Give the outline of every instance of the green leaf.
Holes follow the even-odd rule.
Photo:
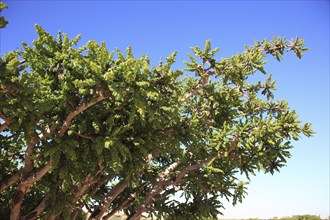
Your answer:
[[[101,71],[101,67],[95,63],[91,61],[90,64],[91,70],[96,73],[100,73]]]
[[[140,87],[147,87],[151,84],[149,82],[145,81],[140,81],[136,82],[136,85]]]
[[[137,111],[143,120],[145,117],[145,112],[143,108],[138,108]]]
[[[77,158],[75,150],[70,147],[66,147],[65,151],[67,154],[67,156],[71,159],[69,160],[76,161]]]
[[[207,56],[209,54],[211,47],[211,45],[210,40],[206,40],[205,45],[204,51],[204,55]]]
[[[104,147],[104,144],[102,143],[98,143],[98,145],[97,143],[95,147],[97,155],[101,155],[103,151]]]
[[[9,23],[6,19],[5,17],[1,16],[0,19],[0,28],[5,28],[8,23]]]
[[[8,5],[4,4],[6,3],[0,2],[0,13],[4,8],[8,8]]]
[[[104,146],[107,150],[108,149],[113,145],[113,141],[108,138],[107,139],[106,137]]]

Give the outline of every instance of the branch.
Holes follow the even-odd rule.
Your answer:
[[[186,96],[180,100],[180,103],[183,104],[185,102],[191,97],[196,94],[202,89],[203,89],[206,84],[208,83],[210,77],[209,70],[207,73],[202,76],[201,80],[197,85],[192,88],[190,93],[186,94]],[[213,71],[210,72],[211,73],[213,73]]]
[[[160,181],[156,182],[156,184],[161,186],[168,185],[175,185],[177,184],[184,178],[185,174],[189,173],[189,172],[197,170],[212,163],[214,160],[219,158],[221,156],[217,155],[214,155],[206,159],[200,163],[192,165],[187,166],[183,168],[181,172],[179,173],[175,179],[175,180]]]
[[[20,218],[20,220],[25,220],[36,219],[44,210],[48,204],[49,200],[51,196],[51,194],[49,191],[44,197],[37,207],[32,211],[28,214]]]
[[[55,133],[56,129],[59,127],[59,123],[57,120],[54,125],[51,127],[50,127],[47,125],[45,130],[41,133],[38,135],[39,139],[39,141],[42,140],[44,140],[51,135]]]
[[[109,178],[103,177],[98,183],[93,190],[93,191],[90,192],[91,197],[92,196],[95,195],[97,191],[100,191],[98,190],[102,187],[101,186],[107,183]]]
[[[5,85],[1,85],[0,91],[1,90],[5,92],[3,93],[9,94],[14,97],[17,97],[18,95],[13,89]]]
[[[100,180],[94,189],[89,195],[92,196],[100,189],[100,186],[104,185],[108,180],[108,178],[105,178],[99,179],[102,177],[102,172],[104,168],[100,163],[99,165],[99,169],[95,176],[97,177],[95,178],[90,174],[86,176],[84,181],[82,185],[76,192],[74,195],[74,198],[72,204],[76,204],[81,197],[83,196],[86,191],[90,191],[91,187],[92,186],[100,179]],[[79,207],[81,209],[84,204],[82,203],[76,207],[72,210],[69,209],[71,209],[70,205],[68,208],[71,213],[70,216],[72,220],[76,219],[78,212]]]
[[[114,209],[109,213],[102,218],[102,220],[104,220],[108,219],[117,212],[121,210],[131,202],[135,200],[135,193],[131,193],[118,207]],[[153,159],[153,155],[151,153],[149,154],[148,155],[146,159],[147,161],[146,165],[147,164],[148,166]],[[138,188],[146,186],[147,182],[146,182]],[[167,174],[168,173],[164,172],[162,177],[164,178]],[[173,168],[172,166],[171,168]]]
[[[6,123],[6,121],[10,121],[11,119],[9,117],[5,116],[5,115],[1,109],[0,111],[0,116]]]
[[[14,220],[19,219],[20,215],[20,210],[24,197],[28,192],[31,185],[42,178],[49,170],[51,167],[51,160],[43,169],[42,169],[32,177],[29,178],[25,181],[21,182],[17,188],[17,192],[11,210],[11,219]],[[56,130],[59,125],[56,122],[51,129],[48,129],[43,133],[38,136],[39,138],[33,136],[32,132],[29,133],[30,137],[31,137],[31,141],[28,145],[25,155],[25,166],[22,172],[23,180],[26,178],[33,169],[33,162],[31,161],[31,157],[33,153],[33,148],[35,144],[42,139],[44,139],[50,135]],[[98,97],[95,102],[90,102],[79,107],[68,115],[58,134],[59,138],[63,136],[70,126],[73,119],[79,114],[100,101],[108,97],[102,91]]]
[[[73,204],[75,204],[85,192],[89,189],[91,185],[95,183],[97,181],[89,174],[88,174],[85,179],[81,187],[76,191],[74,195]]]
[[[142,213],[149,209],[150,205],[153,201],[154,197],[162,191],[162,184],[160,183],[164,182],[166,177],[170,174],[178,167],[181,162],[182,161],[178,160],[170,165],[168,168],[157,177],[156,182],[154,186],[150,192],[147,195],[145,199],[140,206],[140,208],[136,211],[134,215],[128,218],[128,219],[133,220],[137,220],[141,218]]]
[[[30,159],[31,156],[33,152],[33,147],[38,141],[46,139],[49,136],[53,134],[59,125],[56,122],[49,130],[49,128],[44,131],[43,133],[39,134],[39,139],[33,138],[29,144],[25,154],[25,169],[24,167],[23,171],[19,171],[15,173],[6,180],[5,183],[1,182],[0,185],[0,192],[4,191],[6,189],[10,186],[14,184],[21,178],[28,175],[28,173],[32,171],[33,167],[32,162]]]
[[[90,107],[107,98],[109,96],[101,92],[99,96],[100,97],[97,97],[96,101],[92,101],[82,105],[83,106],[79,106],[77,109],[70,113],[69,114],[66,118],[64,123],[61,128],[58,134],[60,138],[61,137],[62,137],[69,128],[71,125],[72,121],[76,116]]]
[[[135,213],[133,216],[129,217],[130,220],[139,220],[143,212],[147,211],[150,207],[154,200],[156,195],[160,194],[163,190],[163,186],[172,185],[177,185],[185,176],[189,172],[197,170],[212,163],[215,160],[223,156],[224,155],[217,154],[212,156],[211,156],[197,164],[191,165],[184,167],[174,180],[165,180],[166,177],[170,174],[178,167],[181,162],[180,160],[177,161],[170,165],[164,172],[160,174],[155,183],[154,186],[150,192],[149,192],[140,206],[140,207]],[[236,142],[236,135],[231,142]],[[230,152],[233,150],[231,149],[228,151]]]
[[[21,206],[25,195],[29,192],[31,185],[38,181],[50,170],[52,161],[51,158],[46,165],[36,173],[32,176],[30,177],[26,180],[20,183],[17,188],[17,192],[12,204],[10,218],[12,220],[18,220],[20,217]]]
[[[17,172],[12,175],[6,180],[0,183],[0,192],[4,191],[5,190],[10,186],[14,184],[19,180],[21,176],[21,172],[19,171]]]
[[[136,188],[134,192],[130,193],[121,203],[108,214],[103,217],[102,220],[104,220],[108,219],[113,215],[119,211],[127,208],[130,204],[132,202],[135,200],[137,194],[145,191],[148,184],[148,182],[144,182]]]
[[[99,207],[95,210],[89,218],[91,220],[100,220],[112,202],[128,185],[128,181],[126,180],[122,180],[122,181],[112,188],[106,196]]]
[[[9,127],[9,123],[5,121],[1,123],[0,126],[0,132],[1,132],[8,128]]]
[[[0,192],[4,191],[5,190],[10,186],[16,183],[20,178],[24,178],[33,170],[33,166],[32,162],[30,158],[33,152],[33,148],[34,146],[38,141],[46,139],[46,138],[54,133],[59,125],[60,124],[56,123],[52,127],[47,129],[43,132],[38,135],[40,139],[33,138],[29,144],[25,154],[25,166],[23,170],[24,171],[19,171],[13,174],[5,181],[0,183]]]
[[[84,181],[78,190],[77,189],[74,195],[74,198],[72,203],[74,204],[83,196],[86,191],[90,189],[90,187],[96,183],[97,181],[97,179],[99,179],[104,168],[100,163],[99,165],[99,169],[96,174],[96,178],[89,174],[86,176]]]
[[[25,179],[29,173],[33,170],[33,163],[31,159],[31,157],[33,153],[33,149],[35,145],[39,140],[35,137],[33,136],[33,132],[29,132],[29,136],[31,137],[31,140],[27,147],[26,151],[25,152],[24,159],[24,163],[25,165],[22,172],[22,178]]]
[[[123,209],[125,209],[125,206],[126,208],[128,204],[135,200],[136,195],[135,194],[131,194],[119,205],[118,206],[118,207],[114,209],[108,214],[103,217],[102,220],[104,220],[108,219],[112,216],[119,211]]]
[[[56,215],[52,213],[48,214],[45,218],[47,220],[55,220],[56,219]]]
[[[47,172],[51,169],[52,159],[50,159],[45,166],[32,176],[29,177],[25,182],[30,186],[41,179],[46,173],[47,175]]]
[[[16,119],[10,119],[9,117],[5,116],[2,110],[0,110],[0,116],[3,120],[2,124],[1,122],[0,125],[0,132],[1,132],[8,128],[11,122],[12,122]]]
[[[73,132],[74,134],[78,136],[86,139],[93,140],[93,138],[89,136],[77,133],[78,132]]]
[[[25,179],[30,173],[33,169],[34,167],[32,159],[31,161],[31,157],[32,155],[34,150],[33,149],[34,147],[39,141],[44,140],[55,132],[59,125],[58,123],[55,123],[50,129],[49,126],[45,126],[48,127],[36,137],[33,132],[29,132],[29,136],[31,137],[31,140],[27,147],[24,158],[25,167],[23,169],[22,174],[22,178]]]

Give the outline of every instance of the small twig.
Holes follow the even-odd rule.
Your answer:
[[[93,140],[93,138],[89,136],[77,133],[78,132],[73,132],[74,134],[78,136],[86,139]]]

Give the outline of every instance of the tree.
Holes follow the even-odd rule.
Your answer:
[[[149,57],[145,55],[135,59],[129,46],[124,54],[117,48],[116,53],[108,51],[104,42],[88,41],[86,45],[77,47],[80,36],[70,40],[66,34],[59,33],[56,39],[36,24],[38,38],[31,46],[23,42],[23,49],[10,52],[0,59],[0,132],[1,168],[0,199],[1,215],[13,219],[83,219],[106,219],[121,210],[132,220],[140,218],[143,213],[159,218],[174,219],[199,219],[216,218],[222,207],[221,199],[226,198],[234,203],[241,202],[246,192],[245,183],[238,179],[238,173],[249,175],[261,170],[272,174],[284,166],[292,148],[292,140],[299,140],[301,133],[310,137],[313,133],[310,123],[302,124],[295,111],[289,109],[287,102],[274,100],[275,81],[264,70],[265,56],[270,55],[281,61],[285,51],[293,51],[300,59],[304,50],[303,41],[297,38],[290,41],[280,37],[259,41],[239,54],[219,60],[214,57],[219,48],[211,49],[210,41],[206,41],[205,48],[192,47],[193,55],[189,55],[190,61],[185,63],[187,68],[175,71],[170,67],[175,61],[175,52],[154,67],[150,66]],[[252,74],[268,75],[263,82],[248,82]],[[178,201],[179,194],[184,198]]]

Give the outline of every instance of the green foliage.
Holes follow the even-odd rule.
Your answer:
[[[220,213],[222,206],[221,199],[226,199],[234,204],[242,201],[246,192],[246,184],[237,178],[239,172],[248,176],[260,170],[272,174],[280,170],[290,156],[293,140],[299,140],[301,135],[311,136],[313,132],[309,123],[302,124],[295,111],[290,109],[286,101],[274,100],[275,82],[264,68],[266,55],[270,54],[280,61],[286,50],[294,52],[300,59],[304,50],[303,41],[297,38],[289,42],[278,37],[271,41],[263,40],[241,53],[218,61],[215,56],[219,49],[211,49],[211,41],[206,41],[204,50],[198,47],[191,48],[194,55],[188,55],[190,62],[185,62],[187,69],[174,71],[171,67],[175,62],[176,52],[168,56],[165,62],[151,68],[149,58],[146,54],[136,59],[129,46],[124,54],[121,50],[109,51],[104,42],[100,43],[91,40],[81,47],[77,46],[80,36],[71,39],[60,31],[56,39],[36,24],[38,38],[30,45],[23,42],[23,49],[8,53],[0,59],[0,129],[1,170],[0,213],[4,217],[17,212],[11,205],[24,201],[19,207],[21,216],[28,214],[38,207],[40,217],[51,215],[68,219],[75,215],[82,218],[85,214],[82,208],[96,216],[103,211],[122,210],[132,219],[137,219],[143,211],[156,218],[177,219],[213,219]],[[265,81],[250,83],[247,78],[256,73],[266,74]],[[17,195],[19,187],[26,189],[21,201]],[[182,194],[183,202],[176,201],[172,195]],[[195,72],[193,77],[185,71]],[[14,179],[17,173],[21,178]]]
[[[1,16],[0,19],[0,28],[2,28],[7,27],[5,26],[9,23],[8,22],[4,16]],[[8,6],[2,2],[0,2],[0,13],[1,13],[3,9],[8,8]]]

